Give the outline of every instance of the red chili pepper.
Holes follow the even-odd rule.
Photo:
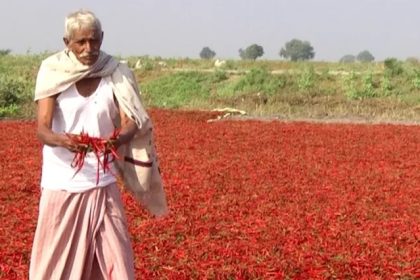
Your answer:
[[[79,145],[79,150],[75,152],[75,154],[70,167],[76,168],[75,176],[82,168],[84,164],[84,160],[88,152],[93,152],[97,159],[97,169],[96,184],[100,183],[99,182],[99,177],[100,169],[101,167],[104,173],[108,171],[112,172],[110,165],[117,157],[118,160],[118,155],[114,144],[121,130],[115,129],[113,133],[109,139],[104,139],[96,137],[92,137],[83,131],[78,135],[74,135],[68,134],[66,135]],[[103,156],[103,161],[101,161],[101,156]]]

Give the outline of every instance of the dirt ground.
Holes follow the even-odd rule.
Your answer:
[[[229,112],[228,108],[224,108],[227,110],[224,112],[222,111],[218,118],[210,119],[209,122],[214,121],[224,121],[228,120],[243,121],[251,120],[262,121],[270,121],[293,122],[301,122],[324,123],[329,123],[352,124],[373,124],[371,125],[380,124],[405,125],[420,125],[420,119],[417,118],[413,119],[400,119],[386,118],[382,116],[376,117],[368,117],[354,116],[338,117],[334,116],[328,117],[314,117],[280,116],[264,116],[248,114],[242,110],[242,114],[238,112]]]

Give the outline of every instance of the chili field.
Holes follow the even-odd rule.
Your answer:
[[[245,120],[206,122],[215,117],[214,113],[151,110],[161,169],[171,213],[163,219],[153,219],[123,190],[123,197],[136,260],[135,267],[139,279],[420,279],[420,127],[412,125],[323,124],[318,123]],[[0,279],[27,279],[29,259],[38,211],[39,188],[41,161],[41,146],[36,137],[35,121],[1,121],[0,126],[0,219]]]

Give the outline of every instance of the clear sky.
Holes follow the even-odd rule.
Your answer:
[[[11,49],[13,53],[52,51],[61,50],[65,16],[70,12],[83,8],[90,9],[100,18],[105,35],[102,49],[113,55],[146,55],[178,58],[183,57],[198,58],[202,48],[207,46],[216,52],[217,57],[239,59],[238,50],[255,43],[263,47],[265,53],[262,59],[280,59],[278,53],[285,43],[294,38],[309,41],[315,50],[315,60],[336,61],[346,54],[357,55],[360,51],[369,50],[378,61],[392,56],[403,60],[409,57],[420,57],[420,0],[117,0],[74,0],[68,1],[46,0],[14,0],[3,3],[0,13],[0,49]]]

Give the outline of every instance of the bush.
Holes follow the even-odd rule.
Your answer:
[[[212,78],[212,82],[217,83],[221,82],[228,79],[228,77],[225,71],[217,69],[213,74]]]
[[[149,104],[153,106],[172,108],[177,108],[185,106],[193,100],[208,97],[210,92],[210,86],[211,74],[195,72],[182,72],[165,76],[152,81],[143,86],[144,97]]]
[[[362,90],[360,93],[360,97],[363,98],[369,98],[374,97],[376,96],[375,83],[374,85],[373,74],[371,73],[366,73],[362,78],[363,83],[362,84]]]
[[[390,76],[395,76],[400,75],[404,72],[403,68],[402,63],[395,58],[388,58],[384,61],[385,73],[386,74]]]
[[[415,69],[414,72],[414,77],[412,79],[412,83],[415,89],[420,89],[420,71]]]
[[[18,114],[19,110],[19,108],[16,104],[12,104],[4,107],[0,107],[0,118],[8,117],[12,117]]]
[[[9,49],[0,49],[0,56],[5,56],[10,54],[11,52],[11,50]]]
[[[387,74],[382,77],[381,84],[381,88],[383,97],[384,96],[388,96],[392,95],[392,92],[394,88],[390,79]]]
[[[298,88],[301,90],[307,90],[313,88],[315,82],[316,76],[316,74],[313,68],[314,67],[306,67],[299,75],[297,81]]]
[[[354,72],[351,72],[349,76],[344,79],[345,95],[350,99],[363,99],[377,97],[377,93],[376,90],[377,86],[374,81],[373,74],[370,72],[365,73],[360,79]]]
[[[261,92],[265,93],[272,94],[276,92],[280,89],[285,86],[286,81],[279,76],[275,76],[270,73],[265,69],[261,68],[253,68],[247,73],[236,83],[234,87],[234,91],[245,92]]]
[[[32,93],[33,85],[29,82],[23,78],[19,77],[9,77],[4,75],[0,75],[0,117],[10,117],[15,116],[19,109],[19,105],[28,100],[32,97]]]

